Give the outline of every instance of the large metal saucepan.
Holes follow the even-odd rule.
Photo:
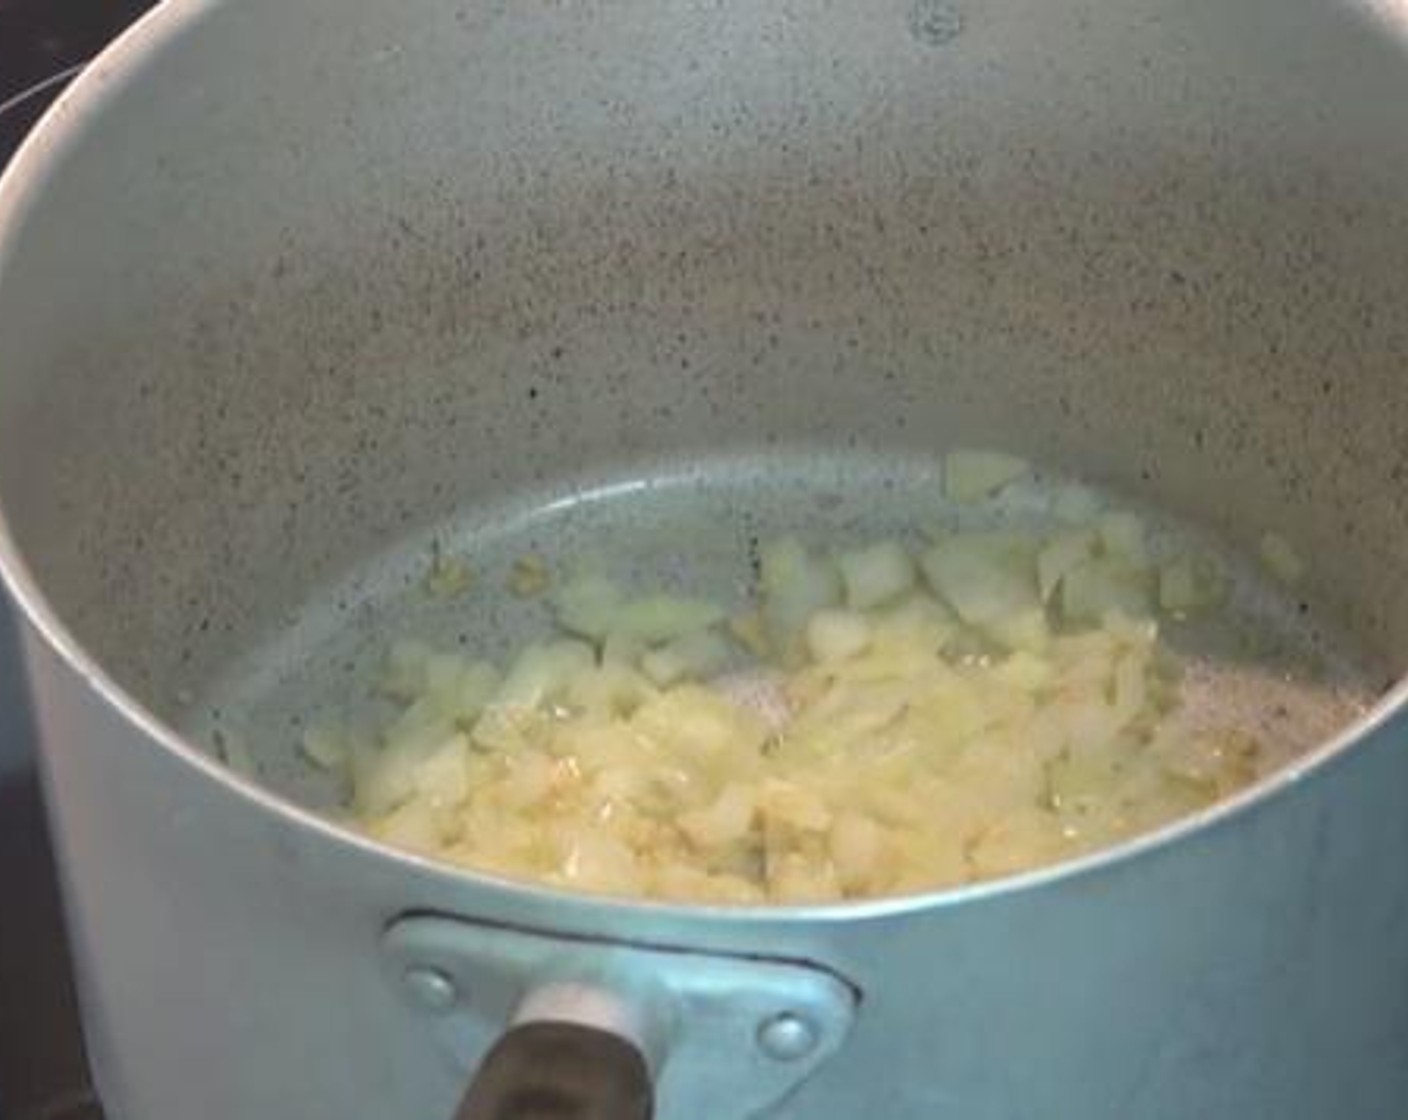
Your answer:
[[[543,520],[545,510],[609,508],[666,476],[680,495],[786,477],[838,490],[877,464],[917,461],[953,440],[1003,445],[1143,495],[1238,542],[1276,524],[1316,558],[1309,617],[1341,620],[1392,678],[1408,659],[1408,10],[1391,0],[1004,0],[588,1],[170,0],[103,57],[57,105],[0,185],[0,560],[28,620],[28,655],[96,1079],[113,1120],[360,1120],[448,1116],[480,1058],[513,1017],[527,1021],[481,1094],[517,1084],[525,1034],[586,1082],[603,1073],[601,1043],[639,1091],[648,1066],[665,1120],[769,1114],[792,1118],[1387,1118],[1408,1115],[1408,735],[1401,690],[1302,765],[1211,814],[1105,856],[981,889],[849,907],[737,911],[602,901],[494,881],[379,848],[297,806],[313,796],[288,760],[262,758],[267,789],[234,776],[178,732],[195,696],[278,689],[320,651],[370,649],[417,547],[441,530],[488,542],[582,531],[591,518]]]

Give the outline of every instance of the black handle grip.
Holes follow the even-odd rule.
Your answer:
[[[525,1023],[506,1032],[485,1057],[456,1113],[455,1120],[651,1120],[654,1112],[653,1089],[647,1064],[637,1048],[618,1034],[577,1023],[544,1020]]]

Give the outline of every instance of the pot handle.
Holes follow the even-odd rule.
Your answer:
[[[630,1040],[609,1030],[568,1021],[539,1020],[514,1026],[498,1040],[481,1064],[455,1116],[455,1120],[651,1120],[654,1114],[653,1085],[644,1055]]]
[[[498,1039],[478,1068],[454,1120],[651,1120],[655,1109],[651,1065],[646,1056],[650,1031],[641,1005],[601,986],[578,982],[557,982],[534,988],[518,1006],[509,1029]]]
[[[762,1116],[791,1094],[841,1047],[857,1015],[861,990],[829,969],[806,961],[595,939],[430,914],[409,914],[395,921],[384,934],[385,971],[407,1002],[429,1018],[444,1058],[462,1071],[479,1068],[454,1113],[447,1100],[442,1107],[457,1120],[648,1120],[671,1100],[729,1100],[728,1115]],[[498,1041],[484,1045],[491,1030]]]

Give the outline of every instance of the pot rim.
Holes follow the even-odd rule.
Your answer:
[[[562,890],[461,867],[382,844],[328,819],[236,773],[193,744],[115,682],[60,619],[24,559],[0,503],[0,583],[27,622],[60,660],[130,725],[184,765],[222,786],[227,793],[296,827],[395,865],[411,868],[445,886],[490,888],[510,899],[595,906],[609,912],[673,918],[705,918],[732,925],[850,921],[905,914],[1028,893],[1114,869],[1265,807],[1385,728],[1408,703],[1408,677],[1401,677],[1355,720],[1289,764],[1234,795],[1149,832],[1081,856],[1012,875],[951,888],[853,901],[802,905],[686,904]],[[103,107],[109,90],[137,77],[147,61],[225,0],[162,0],[103,50],[55,101],[25,139],[0,179],[0,273],[4,272],[8,249],[66,150],[79,141]]]

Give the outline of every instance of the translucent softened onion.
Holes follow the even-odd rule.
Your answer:
[[[316,728],[306,738],[306,756],[347,784],[346,820],[383,841],[476,869],[588,891],[712,903],[812,903],[930,890],[1012,873],[1101,847],[1211,803],[1256,777],[1260,745],[1244,729],[1182,719],[1177,659],[1161,643],[1159,617],[1217,608],[1221,577],[1205,557],[1153,557],[1138,517],[1099,509],[1078,487],[1059,494],[1041,531],[949,533],[917,552],[889,538],[830,550],[788,536],[765,545],[754,601],[734,613],[701,599],[631,592],[599,572],[563,582],[551,592],[556,628],[502,666],[403,642],[393,647],[380,688],[396,710],[384,723],[357,733]],[[984,501],[1028,468],[1009,456],[962,453],[947,461],[949,496],[967,502]],[[1280,546],[1266,549],[1277,568],[1292,575]]]

